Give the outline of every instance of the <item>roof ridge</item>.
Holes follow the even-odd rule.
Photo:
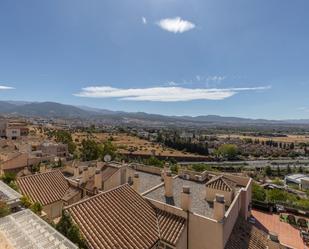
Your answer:
[[[85,199],[83,199],[77,202],[67,206],[64,209],[66,210],[78,205],[87,201],[98,198],[98,197],[108,193],[116,189],[124,188],[124,187],[128,186],[130,187],[128,183],[125,183],[125,184],[118,186],[103,192],[101,192],[95,195]]]
[[[20,177],[16,180],[22,179],[29,178],[37,176],[40,176],[46,174],[52,173],[59,172],[64,176],[61,171],[60,169],[55,169],[50,171],[39,173],[38,173],[26,176]]]

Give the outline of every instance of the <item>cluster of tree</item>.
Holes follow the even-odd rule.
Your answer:
[[[238,158],[239,152],[238,147],[234,144],[223,144],[219,146],[215,152],[216,155],[223,158],[223,159],[230,160],[236,160]]]
[[[11,172],[7,172],[5,173],[1,176],[1,180],[13,189],[17,191],[18,189],[18,188],[16,184],[16,173]]]
[[[33,202],[26,196],[22,196],[21,199],[21,203],[25,208],[29,208],[30,209],[35,213],[39,215],[41,214],[42,209],[42,205],[38,202]]]
[[[62,214],[62,216],[56,227],[57,230],[71,241],[76,244],[77,244],[80,249],[87,249],[86,243],[80,232],[78,227],[74,224],[70,215],[68,212],[63,211]]]
[[[66,144],[68,145],[68,149],[69,153],[74,154],[74,153],[76,149],[76,145],[73,140],[72,137],[71,133],[69,131],[61,130],[55,130],[53,131],[49,131],[48,134],[49,137],[54,137],[56,141],[57,142],[61,143]]]
[[[287,192],[287,191],[279,189],[274,189],[266,190],[261,186],[257,184],[254,183],[252,187],[252,199],[258,201],[275,203],[277,202],[289,204],[302,209],[309,209],[309,199],[303,199],[299,197],[298,196]]]
[[[244,138],[243,141],[248,144],[258,144],[265,145],[270,147],[274,147],[278,148],[285,149],[293,150],[295,148],[295,144],[293,142],[291,143],[278,142],[271,140],[263,140],[248,138]]]
[[[304,170],[302,166],[296,167],[290,168],[292,167],[288,164],[286,168],[287,169],[281,169],[279,165],[275,168],[277,169],[272,169],[272,167],[268,165],[264,168],[264,174],[267,176],[278,176],[278,177],[282,176],[286,174],[297,173],[304,173]]]
[[[179,150],[184,150],[188,152],[195,153],[207,156],[208,154],[209,156],[208,145],[207,143],[197,142],[193,142],[189,140],[185,139],[177,138],[173,138],[171,139],[167,139],[163,140],[164,145]]]
[[[109,155],[113,158],[115,158],[116,154],[116,148],[109,139],[102,144],[90,139],[86,139],[81,142],[80,154],[80,158],[84,161],[98,160],[103,160],[105,155]]]

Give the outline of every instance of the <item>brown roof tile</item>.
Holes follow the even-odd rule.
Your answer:
[[[90,249],[113,249],[117,248],[126,249],[145,249],[152,248],[160,238],[160,233],[163,240],[172,244],[176,243],[180,235],[184,228],[185,220],[176,216],[156,209],[151,204],[135,191],[127,184],[102,193],[88,199],[72,205],[67,208],[73,219],[79,227]]]
[[[22,177],[17,179],[17,183],[22,193],[30,198],[34,202],[38,202],[45,205],[61,200],[69,188],[69,185],[63,174],[59,170],[43,173]]]
[[[253,225],[240,218],[239,218],[237,222],[234,227],[229,239],[225,247],[225,249],[266,249],[267,247],[267,234],[257,228]]]
[[[234,190],[236,186],[236,183],[234,182],[222,175],[215,177],[206,183],[206,187],[208,187],[214,189],[225,191],[227,191],[229,192]]]

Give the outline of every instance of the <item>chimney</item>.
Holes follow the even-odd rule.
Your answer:
[[[171,171],[167,171],[166,174],[164,181],[165,191],[165,196],[168,197],[173,197],[173,179]]]
[[[140,180],[139,175],[138,173],[134,173],[133,184],[133,189],[138,192],[139,192],[140,186]]]
[[[77,166],[74,167],[74,173],[73,171],[74,177],[79,177],[79,167]]]
[[[268,241],[268,249],[280,249],[280,243],[278,238],[278,234],[274,232],[269,232]]]
[[[192,198],[190,192],[190,187],[188,186],[183,186],[183,189],[181,195],[181,208],[185,211],[190,211],[191,209],[191,204],[192,200],[191,200]]]
[[[214,218],[215,220],[220,221],[224,218],[225,212],[225,204],[224,195],[222,195],[216,194],[214,202]]]
[[[163,170],[161,172],[161,180],[163,180],[164,182],[167,173],[169,169],[169,165],[170,164],[166,163],[165,162]]]
[[[88,181],[88,169],[86,166],[83,170],[82,175],[82,182],[84,183]]]
[[[94,181],[95,187],[98,189],[102,189],[102,179],[101,170],[97,169],[95,172]]]

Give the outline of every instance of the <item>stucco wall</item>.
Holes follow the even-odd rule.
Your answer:
[[[47,218],[51,220],[61,216],[62,215],[63,201],[59,201],[45,206],[43,206],[43,211],[47,214]]]
[[[104,185],[104,189],[102,190],[106,191],[110,189],[114,188],[120,185],[121,185],[121,171],[119,170],[117,171],[103,183]]]
[[[206,188],[206,200],[210,202],[213,202],[215,198],[216,194],[223,195],[225,199],[225,204],[226,206],[230,206],[233,199],[233,198],[234,193],[232,192],[224,191],[211,188],[207,187]]]

